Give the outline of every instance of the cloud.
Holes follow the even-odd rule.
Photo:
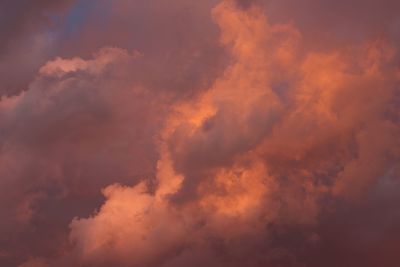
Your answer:
[[[75,1],[71,0],[50,1],[46,0],[32,1],[19,1],[5,0],[0,3],[0,15],[2,19],[0,26],[0,96],[5,95],[14,95],[26,90],[29,83],[31,82],[39,67],[52,57],[55,49],[55,42],[54,33],[51,32],[57,26],[56,20],[61,17]]]
[[[48,265],[48,264],[45,259],[35,258],[37,259],[31,259],[20,265],[18,266],[21,267],[47,267]]]
[[[50,19],[47,12],[56,12],[61,10],[74,1],[66,0],[57,1],[57,2],[45,0],[41,0],[33,2],[27,1],[17,3],[14,1],[6,0],[1,2],[0,9],[2,14],[3,22],[1,26],[2,38],[0,45],[0,52],[18,38],[32,30],[44,24],[49,23]]]
[[[162,181],[153,196],[143,183],[131,188],[112,186],[105,189],[107,200],[100,210],[90,218],[73,221],[71,237],[84,262],[96,265],[146,266],[150,265],[183,266],[188,259],[208,258],[210,266],[257,266],[260,262],[274,266],[302,266],[308,262],[295,252],[298,246],[314,248],[321,241],[320,233],[309,230],[318,225],[318,219],[325,211],[324,198],[334,205],[336,199],[360,199],[397,163],[398,153],[390,147],[395,147],[399,129],[386,115],[386,106],[395,94],[395,88],[386,84],[396,83],[396,71],[383,72],[393,59],[393,48],[384,42],[369,43],[357,48],[363,50],[357,57],[350,57],[351,48],[327,53],[312,52],[302,55],[298,45],[302,36],[293,26],[286,24],[271,25],[258,7],[250,7],[243,10],[226,0],[213,10],[213,15],[221,30],[221,43],[230,51],[233,61],[209,89],[192,100],[176,104],[162,134],[161,155],[168,154],[158,162],[173,172],[162,179],[178,180],[178,190],[164,190]],[[275,235],[275,229],[281,228],[295,232],[301,245],[289,243],[279,246],[273,241],[285,238],[283,233]],[[269,252],[263,256],[239,245],[239,240],[256,250]],[[157,240],[154,236],[161,231],[169,234]],[[377,97],[377,88],[384,88]],[[162,198],[158,192],[168,192]],[[283,80],[287,84],[278,86]]]
[[[37,44],[40,58],[32,61],[39,67],[27,90],[0,97],[0,194],[2,198],[0,209],[5,219],[0,222],[0,263],[6,266],[127,266],[286,266],[397,266],[399,167],[399,69],[395,35],[383,34],[377,38],[375,33],[386,33],[394,19],[389,11],[387,20],[371,19],[368,34],[360,33],[359,39],[347,36],[336,16],[324,18],[317,26],[307,10],[293,8],[290,1],[210,1],[192,3],[175,0],[167,4],[157,0],[147,2],[118,0],[94,4],[79,29],[56,40]],[[369,13],[375,3],[360,11],[346,4],[308,1],[307,6],[318,13],[342,10],[350,31],[357,31],[355,19]],[[55,58],[48,60],[47,47],[64,39],[65,43]],[[106,23],[101,31],[94,28],[100,20]],[[388,1],[385,10],[394,3]]]
[[[63,236],[61,229],[66,228],[72,218],[78,214],[88,213],[99,199],[98,193],[101,188],[111,183],[133,181],[152,174],[155,170],[154,164],[157,154],[153,144],[153,136],[157,131],[162,112],[162,105],[154,102],[147,91],[140,86],[130,72],[140,57],[136,52],[130,53],[124,50],[115,48],[105,48],[97,53],[93,59],[55,59],[42,67],[37,78],[30,86],[28,91],[12,97],[3,97],[0,106],[0,115],[2,119],[1,134],[2,159],[0,168],[3,200],[2,209],[7,218],[2,223],[2,229],[13,234],[3,236],[1,241],[10,244],[8,248],[18,254],[10,257],[17,257],[21,253],[37,249],[42,253],[55,253]],[[44,231],[58,238],[37,240]],[[48,212],[53,214],[51,220],[47,216]],[[81,201],[85,203],[74,206]]]

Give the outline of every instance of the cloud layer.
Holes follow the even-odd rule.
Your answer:
[[[288,1],[205,1],[201,3],[174,0],[167,4],[158,0],[148,2],[116,0],[112,1],[71,1],[56,7],[46,2],[32,9],[32,14],[68,14],[63,23],[52,26],[32,17],[38,27],[30,28],[24,20],[19,28],[4,30],[6,40],[17,43],[27,34],[37,39],[57,30],[56,38],[40,48],[40,59],[33,59],[29,72],[36,74],[24,88],[16,90],[12,87],[25,72],[12,70],[13,75],[0,77],[4,87],[0,103],[0,182],[2,219],[0,223],[0,264],[6,266],[30,267],[69,266],[117,267],[244,266],[298,267],[337,266],[398,266],[397,250],[399,239],[399,215],[400,101],[399,96],[400,69],[397,47],[399,34],[394,30],[399,18],[392,11],[396,2],[386,1],[379,8],[385,15],[375,13],[361,32],[357,22],[377,8],[377,3],[330,4],[326,1],[307,1],[308,10]],[[319,24],[312,20],[309,9],[314,14],[328,14]],[[10,52],[5,52],[0,68],[16,55]],[[75,12],[85,10],[84,19],[78,20]],[[70,23],[80,23],[80,28],[70,31]],[[104,22],[104,32],[95,27]],[[364,8],[355,10],[355,4]]]

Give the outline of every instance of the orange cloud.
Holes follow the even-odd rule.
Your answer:
[[[351,57],[352,50],[341,49],[327,53],[309,52],[303,55],[297,45],[301,42],[301,34],[291,25],[271,25],[256,5],[244,10],[231,1],[224,1],[213,10],[213,16],[221,29],[221,43],[231,53],[232,62],[210,88],[192,100],[179,102],[172,107],[170,116],[160,137],[159,147],[161,158],[158,163],[158,187],[153,194],[144,182],[132,187],[111,186],[104,190],[107,200],[98,213],[87,219],[73,220],[71,238],[85,263],[116,262],[124,266],[168,263],[180,254],[185,255],[185,249],[198,250],[207,246],[207,237],[225,240],[239,240],[245,236],[264,232],[265,225],[272,224],[316,225],[322,206],[322,199],[344,196],[359,197],[394,163],[395,152],[390,161],[385,157],[395,143],[399,128],[384,117],[385,106],[393,96],[395,90],[386,84],[395,80],[394,73],[381,71],[393,58],[392,48],[384,43],[362,46],[360,54]]]
[[[169,45],[176,47],[175,38],[161,34],[169,43],[155,52],[151,49],[138,52],[113,47],[103,48],[89,58],[79,55],[71,58],[57,57],[43,65],[26,92],[0,98],[0,146],[0,190],[4,200],[0,207],[6,218],[0,225],[12,233],[8,239],[18,244],[3,256],[12,263],[18,261],[20,267],[69,266],[159,266],[163,267],[198,266],[375,266],[378,261],[390,267],[398,239],[397,231],[400,218],[397,214],[400,132],[398,51],[389,38],[365,39],[360,42],[334,43],[321,49],[318,39],[314,45],[300,23],[276,23],[266,15],[263,1],[243,1],[223,0],[211,10],[211,16],[219,29],[219,48],[210,49],[206,61],[196,64],[204,51],[193,42],[184,42],[182,54],[170,52]],[[20,240],[43,238],[45,232],[58,237],[32,249],[33,245],[19,246]],[[112,14],[126,15],[132,5],[130,1],[114,1],[111,6]],[[223,70],[211,67],[211,55],[218,55]],[[370,262],[355,258],[368,251]],[[105,201],[100,200],[97,194],[101,187]],[[184,5],[178,1],[170,4],[174,7]],[[377,249],[379,243],[386,245],[385,249]],[[123,26],[116,36],[127,31]],[[207,36],[214,33],[207,27]],[[159,68],[167,72],[160,76]],[[111,34],[111,40],[120,39]]]

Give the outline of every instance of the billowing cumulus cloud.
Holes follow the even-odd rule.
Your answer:
[[[306,6],[320,15],[332,13],[317,24],[305,8],[296,9],[292,1],[206,1],[199,3],[176,0],[166,4],[156,0],[146,2],[117,0],[108,2],[78,2],[61,7],[74,18],[76,9],[84,8],[86,17],[72,22],[80,24],[80,28],[68,33],[61,32],[52,44],[64,42],[58,49],[59,55],[41,50],[47,61],[41,64],[26,89],[2,96],[0,103],[0,190],[2,199],[0,209],[4,218],[0,223],[0,263],[5,266],[32,267],[68,266],[119,267],[248,266],[295,267],[340,266],[398,266],[399,223],[400,95],[400,73],[396,31],[391,30],[398,18],[391,11],[397,4],[387,0],[378,8],[387,15],[374,14],[361,33],[356,21],[377,7],[377,3],[330,4],[324,1],[307,1]],[[36,29],[36,36],[46,36],[46,28]],[[104,22],[104,32],[94,26]],[[55,14],[62,9],[47,8]],[[355,9],[354,5],[364,5],[364,9]],[[339,25],[348,23],[346,30]]]

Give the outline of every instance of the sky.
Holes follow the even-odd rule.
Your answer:
[[[58,0],[1,0],[0,9],[0,267],[347,267],[399,267],[400,217],[400,2],[395,0],[357,0],[339,1],[317,0]]]

